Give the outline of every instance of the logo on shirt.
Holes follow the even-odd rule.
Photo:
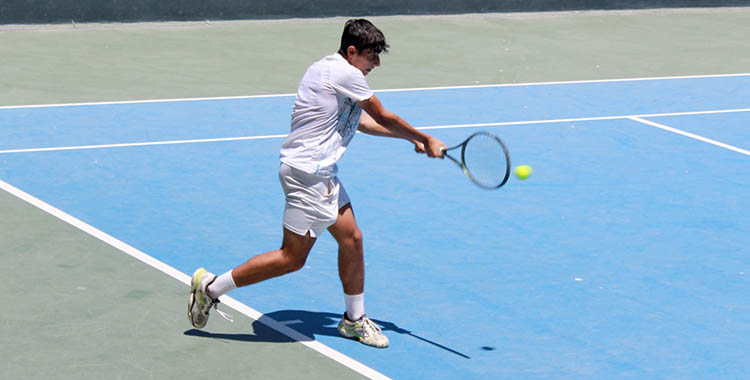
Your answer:
[[[346,99],[339,109],[339,114],[337,126],[337,132],[342,136],[342,144],[346,146],[352,138],[356,132],[361,114],[361,108],[357,106],[356,102],[349,98]]]

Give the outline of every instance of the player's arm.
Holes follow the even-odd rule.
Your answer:
[[[358,128],[358,130],[364,133],[379,136],[393,137],[405,139],[415,144],[415,150],[418,152],[424,152],[430,157],[442,157],[442,153],[441,149],[446,147],[441,141],[414,128],[404,120],[394,113],[387,110],[374,93],[370,98],[357,103],[366,113],[362,114]]]

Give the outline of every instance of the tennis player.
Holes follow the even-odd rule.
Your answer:
[[[400,138],[414,144],[416,153],[425,153],[430,157],[442,157],[441,149],[446,147],[441,141],[417,130],[395,114],[386,110],[366,82],[365,76],[380,65],[380,54],[386,52],[389,47],[382,32],[366,19],[354,19],[346,22],[338,52],[325,57],[308,68],[300,83],[291,115],[291,130],[281,149],[279,177],[286,199],[283,221],[283,240],[281,248],[257,255],[245,263],[217,277],[203,268],[196,269],[192,277],[188,314],[191,324],[198,329],[205,326],[212,306],[216,308],[220,296],[234,289],[256,283],[301,269],[318,236],[327,229],[339,243],[338,270],[343,287],[346,309],[338,326],[339,333],[345,337],[356,339],[367,345],[384,348],[389,344],[388,337],[365,315],[364,300],[364,266],[362,234],[356,222],[350,200],[343,186],[337,177],[337,162],[342,156],[357,130],[372,135]]]

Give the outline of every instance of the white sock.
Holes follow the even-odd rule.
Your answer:
[[[359,319],[365,314],[364,303],[364,294],[362,293],[357,295],[351,295],[345,294],[346,310],[347,318],[352,321],[355,321]]]
[[[232,270],[218,276],[207,288],[207,292],[208,296],[215,300],[232,290],[237,288],[232,276]]]

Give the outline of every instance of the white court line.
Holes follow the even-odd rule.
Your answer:
[[[416,127],[421,130],[452,129],[482,127],[491,127],[517,125],[560,123],[590,121],[609,120],[643,118],[715,114],[745,112],[750,112],[750,108],[743,109],[715,110],[648,114],[575,118],[540,120],[485,123]],[[177,140],[131,143],[74,146],[0,150],[0,154],[29,153],[59,151],[119,148],[128,147],[149,146],[202,143],[282,138],[286,138],[287,134],[278,134],[276,135],[252,136],[205,139]]]
[[[520,83],[454,86],[410,88],[374,90],[375,93],[384,92],[423,91],[481,88],[502,87],[537,86],[571,84],[601,83],[663,80],[713,78],[732,77],[750,76],[750,73],[737,73],[733,74],[714,74],[682,76],[650,77],[610,79],[567,81],[538,82]],[[0,110],[7,109],[42,108],[51,107],[60,107],[81,106],[104,105],[148,103],[181,102],[215,100],[250,99],[257,98],[292,97],[297,94],[271,94],[267,95],[230,96],[222,97],[210,97],[163,99],[120,101],[98,102],[71,103],[5,106],[0,106]]]
[[[173,102],[188,102],[195,101],[218,100],[224,100],[247,99],[260,98],[291,97],[297,95],[295,94],[272,94],[268,95],[254,95],[236,96],[214,97],[188,98],[157,99],[143,100],[117,101],[94,102],[74,103],[48,104],[29,105],[9,106],[0,106],[0,110],[7,109],[47,108],[60,107],[85,106],[113,105],[122,104],[160,103]]]
[[[5,150],[0,150],[0,154],[19,153],[41,152],[54,151],[81,150],[115,148],[169,145],[198,143],[221,142],[253,140],[280,138],[284,138],[288,135],[284,134],[282,135],[248,136],[222,138],[202,139],[180,140],[146,142],[130,143],[109,144],[95,145],[75,146],[59,147],[38,148]]]
[[[735,74],[718,74],[702,75],[680,76],[651,77],[631,78],[606,79],[592,80],[562,81],[537,82],[521,83],[492,84],[480,85],[451,86],[393,89],[375,90],[375,92],[390,92],[413,91],[446,90],[459,89],[481,88],[504,87],[538,86],[553,85],[580,84],[593,83],[606,83],[619,82],[642,81],[667,80],[680,79],[690,79],[713,78],[731,77],[750,76],[750,73],[737,73]]]
[[[628,119],[651,126],[665,130],[701,141],[710,144],[717,146],[740,153],[746,155],[750,156],[750,151],[738,148],[721,142],[688,132],[684,131],[661,124],[651,121],[643,119],[639,117],[629,117]]]
[[[292,320],[288,321],[279,321],[279,323],[288,326],[294,324],[300,324],[305,323],[301,320]]]
[[[96,238],[189,286],[192,277],[125,243],[102,231],[9,184],[0,179],[0,189],[13,195]],[[219,298],[222,303],[253,319],[258,321],[296,341],[353,370],[372,379],[390,379],[384,375],[347,356],[284,325],[264,315],[258,311],[226,295]]]

